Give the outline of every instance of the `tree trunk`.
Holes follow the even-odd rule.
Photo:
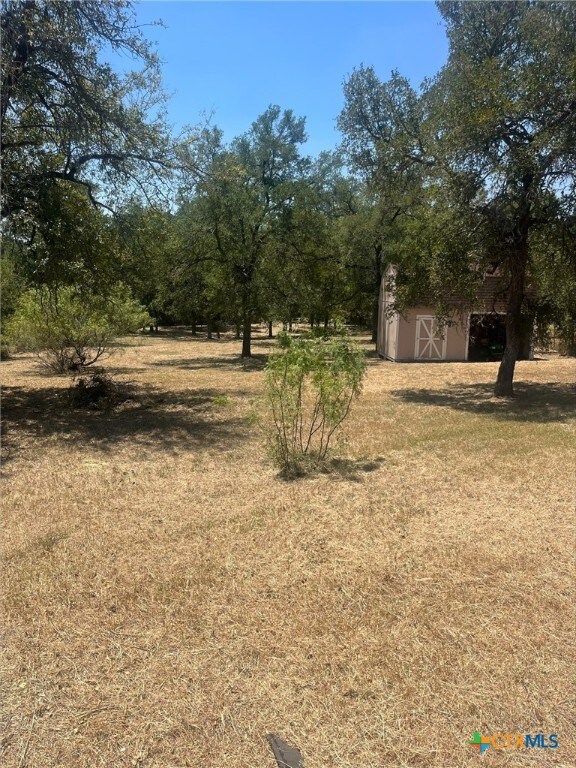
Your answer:
[[[513,379],[519,348],[519,339],[515,319],[513,315],[507,315],[506,320],[506,345],[501,363],[498,372],[494,393],[498,397],[511,397],[514,395],[513,384]]]
[[[193,320],[191,324],[191,332],[192,336],[196,336],[197,335],[197,331],[196,320]]]
[[[288,324],[288,331],[291,332],[292,332],[292,319],[289,319]]]
[[[242,289],[241,314],[242,318],[242,347],[241,358],[247,358],[251,357],[251,335],[252,305],[252,297],[251,284],[250,280],[246,280],[243,284]]]
[[[235,338],[236,340],[240,340],[241,336],[241,323],[238,319],[235,323]]]
[[[212,324],[210,320],[208,320],[207,323],[207,337],[208,339],[212,339]]]
[[[327,329],[329,325],[329,318],[326,314],[324,318],[324,324],[323,322],[324,328],[325,329]]]
[[[273,338],[273,323],[272,321],[268,321],[268,338],[271,339]]]
[[[378,304],[372,309],[372,325],[371,342],[377,345],[378,335],[379,309]]]
[[[244,358],[251,357],[251,318],[248,312],[246,312],[243,318],[243,327],[242,346],[242,350],[241,357]]]
[[[520,350],[523,332],[523,323],[522,308],[524,297],[526,269],[528,258],[528,223],[526,220],[525,227],[520,227],[521,236],[510,258],[510,286],[507,306],[506,323],[506,344],[503,356],[498,372],[494,393],[498,397],[510,397],[514,395],[513,384],[514,371]]]

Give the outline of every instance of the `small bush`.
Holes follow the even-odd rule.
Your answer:
[[[115,381],[110,375],[98,372],[86,377],[80,378],[69,390],[69,399],[71,407],[80,408],[88,408],[100,410],[109,410],[126,399],[127,395],[124,386]]]
[[[350,411],[352,400],[360,394],[365,368],[365,359],[362,352],[344,332],[333,335],[309,334],[305,337],[293,338],[284,333],[279,334],[280,351],[270,357],[266,370],[264,403],[265,407],[264,419],[267,430],[268,443],[273,460],[285,476],[293,476],[302,473],[308,463],[317,465],[325,460],[332,441]]]
[[[231,399],[226,393],[221,395],[217,395],[213,400],[213,404],[217,406],[227,406],[231,404]]]
[[[17,350],[35,352],[41,363],[56,373],[78,372],[92,365],[103,356],[111,352],[116,338],[141,328],[149,319],[144,309],[132,298],[128,289],[118,284],[107,296],[84,294],[69,285],[52,291],[47,288],[29,290],[20,297],[15,313],[8,323],[7,336],[10,346]]]

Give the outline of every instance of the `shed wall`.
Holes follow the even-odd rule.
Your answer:
[[[435,316],[435,310],[430,307],[416,307],[408,310],[402,316],[398,316],[399,327],[398,332],[398,345],[393,354],[388,353],[387,357],[397,361],[411,361],[415,360],[416,333],[418,316]],[[445,327],[446,345],[444,361],[463,361],[467,359],[467,315],[460,315],[454,319],[457,324]]]
[[[386,346],[384,356],[393,360],[397,359],[397,343],[399,339],[399,324],[400,316],[396,313],[395,313],[389,317],[386,322]]]

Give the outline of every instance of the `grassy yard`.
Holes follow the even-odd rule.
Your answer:
[[[3,578],[5,717],[2,747],[5,768],[273,768],[276,764],[264,737],[275,732],[303,752],[305,768],[365,768],[576,765],[574,714],[575,631],[574,626],[575,421],[574,360],[553,358],[518,364],[516,401],[499,403],[490,397],[497,364],[393,364],[370,358],[365,390],[347,425],[347,453],[329,473],[290,482],[278,478],[249,419],[270,342],[257,335],[254,362],[240,362],[238,341],[194,339],[184,333],[130,340],[106,366],[131,385],[132,397],[112,414],[66,407],[67,379],[47,376],[24,354],[3,363],[5,437]],[[558,733],[557,750],[489,751],[481,758],[466,744],[477,730],[486,735],[511,732]]]

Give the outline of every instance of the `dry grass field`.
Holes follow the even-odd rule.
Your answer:
[[[182,332],[130,340],[105,366],[130,384],[131,398],[111,413],[69,408],[66,378],[46,376],[26,354],[2,363],[4,398],[3,584],[5,717],[1,759],[6,768],[275,768],[265,734],[275,732],[302,751],[305,768],[454,768],[466,766],[576,766],[574,692],[575,644],[573,573],[576,474],[574,360],[551,358],[518,364],[516,401],[503,403],[490,397],[496,364],[393,364],[370,358],[365,390],[348,423],[346,453],[329,472],[290,482],[280,479],[268,461],[250,414],[263,383],[262,368],[271,343],[258,335],[254,362],[240,362],[238,341],[194,339]],[[489,750],[481,758],[467,743],[478,729],[484,736],[500,732],[558,733],[559,749]]]

